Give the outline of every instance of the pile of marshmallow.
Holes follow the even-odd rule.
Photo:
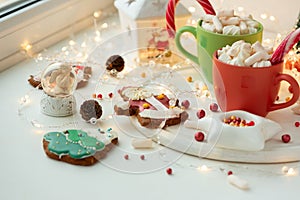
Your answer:
[[[238,66],[257,67],[264,67],[271,66],[270,58],[273,51],[273,49],[271,48],[266,48],[262,46],[260,42],[258,42],[258,41],[253,44],[247,43],[243,40],[239,40],[231,45],[232,46],[227,45],[221,49],[217,51],[217,55],[219,60],[225,63]]]
[[[229,35],[240,35],[256,33],[258,29],[259,25],[259,23],[253,19],[251,15],[247,17],[241,17],[237,16],[234,14],[234,10],[222,10],[217,13],[217,15],[211,15],[207,14],[202,17],[201,20],[203,20],[202,25],[202,26],[205,30],[217,33]]]

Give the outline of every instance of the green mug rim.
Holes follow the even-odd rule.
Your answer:
[[[221,34],[205,30],[201,25],[202,25],[203,20],[199,20],[197,24],[197,28],[198,27],[204,32],[214,35],[219,36],[234,37],[246,36],[250,36],[255,35],[263,31],[263,26],[259,21],[252,19],[259,24],[258,31],[255,33],[248,34],[236,35],[231,35]]]

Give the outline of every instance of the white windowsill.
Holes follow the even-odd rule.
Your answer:
[[[35,4],[28,8],[24,9],[22,13],[17,13],[4,18],[0,20],[0,24],[1,28],[0,33],[0,42],[1,46],[0,57],[0,72],[21,61],[26,58],[22,52],[21,44],[25,45],[27,44],[32,45],[31,53],[36,53],[61,40],[73,34],[86,27],[90,26],[93,22],[93,12],[104,9],[108,12],[115,9],[113,5],[113,0],[87,0],[83,1],[77,0],[60,1],[46,0]]]

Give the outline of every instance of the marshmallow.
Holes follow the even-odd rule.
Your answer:
[[[206,22],[212,22],[214,15],[207,14],[203,16],[202,15],[202,20]]]
[[[223,34],[230,35],[240,35],[240,30],[239,26],[231,25],[227,25],[229,26],[224,26],[223,29]]]
[[[228,63],[231,61],[231,58],[228,54],[224,53],[222,54],[217,58],[223,62]]]
[[[250,66],[254,64],[256,62],[263,60],[267,60],[271,58],[271,57],[267,52],[263,51],[258,51],[260,52],[257,52],[252,55],[245,60],[245,64],[246,66]]]
[[[246,23],[243,21],[241,21],[239,25],[241,33],[241,34],[245,34],[249,33],[249,30]]]
[[[217,14],[218,17],[233,17],[234,15],[234,10],[220,10]]]
[[[229,17],[231,18],[226,18],[220,19],[221,22],[224,26],[229,25],[239,25],[240,23],[240,18],[238,17]]]
[[[223,26],[221,22],[218,18],[219,17],[214,16],[212,20],[213,23],[215,27],[217,32],[221,33],[223,28]]]
[[[216,30],[215,25],[210,23],[204,22],[202,22],[202,28],[208,31],[215,32]]]
[[[246,190],[249,188],[248,182],[246,180],[242,179],[239,177],[235,175],[232,174],[227,176],[227,181],[231,184],[241,189]]]
[[[253,44],[247,43],[242,40],[238,40],[240,41],[235,42],[230,46],[228,45],[217,51],[218,59],[222,61],[223,62],[233,65],[240,66],[264,67],[271,66],[271,62],[269,61],[271,57],[271,56],[262,45],[258,42],[257,42]]]
[[[135,149],[144,149],[153,148],[152,143],[153,145],[153,141],[150,139],[132,139],[131,144]]]
[[[253,19],[251,15],[246,17],[235,16],[233,10],[222,10],[218,12],[216,16],[214,15],[207,14],[201,17],[203,21],[202,26],[206,28],[203,29],[217,33],[223,34],[236,35],[252,33],[256,33],[259,25],[259,23]],[[226,28],[224,33],[224,27],[225,27],[230,26]],[[229,27],[233,25],[238,27]],[[213,29],[212,25],[213,23],[214,27]]]
[[[266,67],[271,66],[271,62],[269,61],[262,60],[262,61],[257,62],[252,65],[254,67]]]

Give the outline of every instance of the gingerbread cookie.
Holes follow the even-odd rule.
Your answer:
[[[43,138],[43,147],[45,152],[48,157],[57,160],[65,162],[76,165],[80,165],[85,166],[93,165],[106,155],[106,154],[114,145],[118,143],[118,138],[109,132],[105,137],[105,139],[100,140],[95,137],[89,136],[85,131],[72,129],[74,130],[67,130],[63,132],[50,132],[45,134]]]
[[[140,87],[125,87],[118,91],[124,101],[122,104],[115,105],[114,109],[117,115],[136,116],[140,124],[145,127],[150,128],[154,128],[170,126],[178,124],[185,121],[188,117],[188,113],[183,109],[179,106],[179,102],[177,99],[171,106],[171,102],[167,95],[162,93],[157,95],[153,94],[148,90],[144,88]]]

